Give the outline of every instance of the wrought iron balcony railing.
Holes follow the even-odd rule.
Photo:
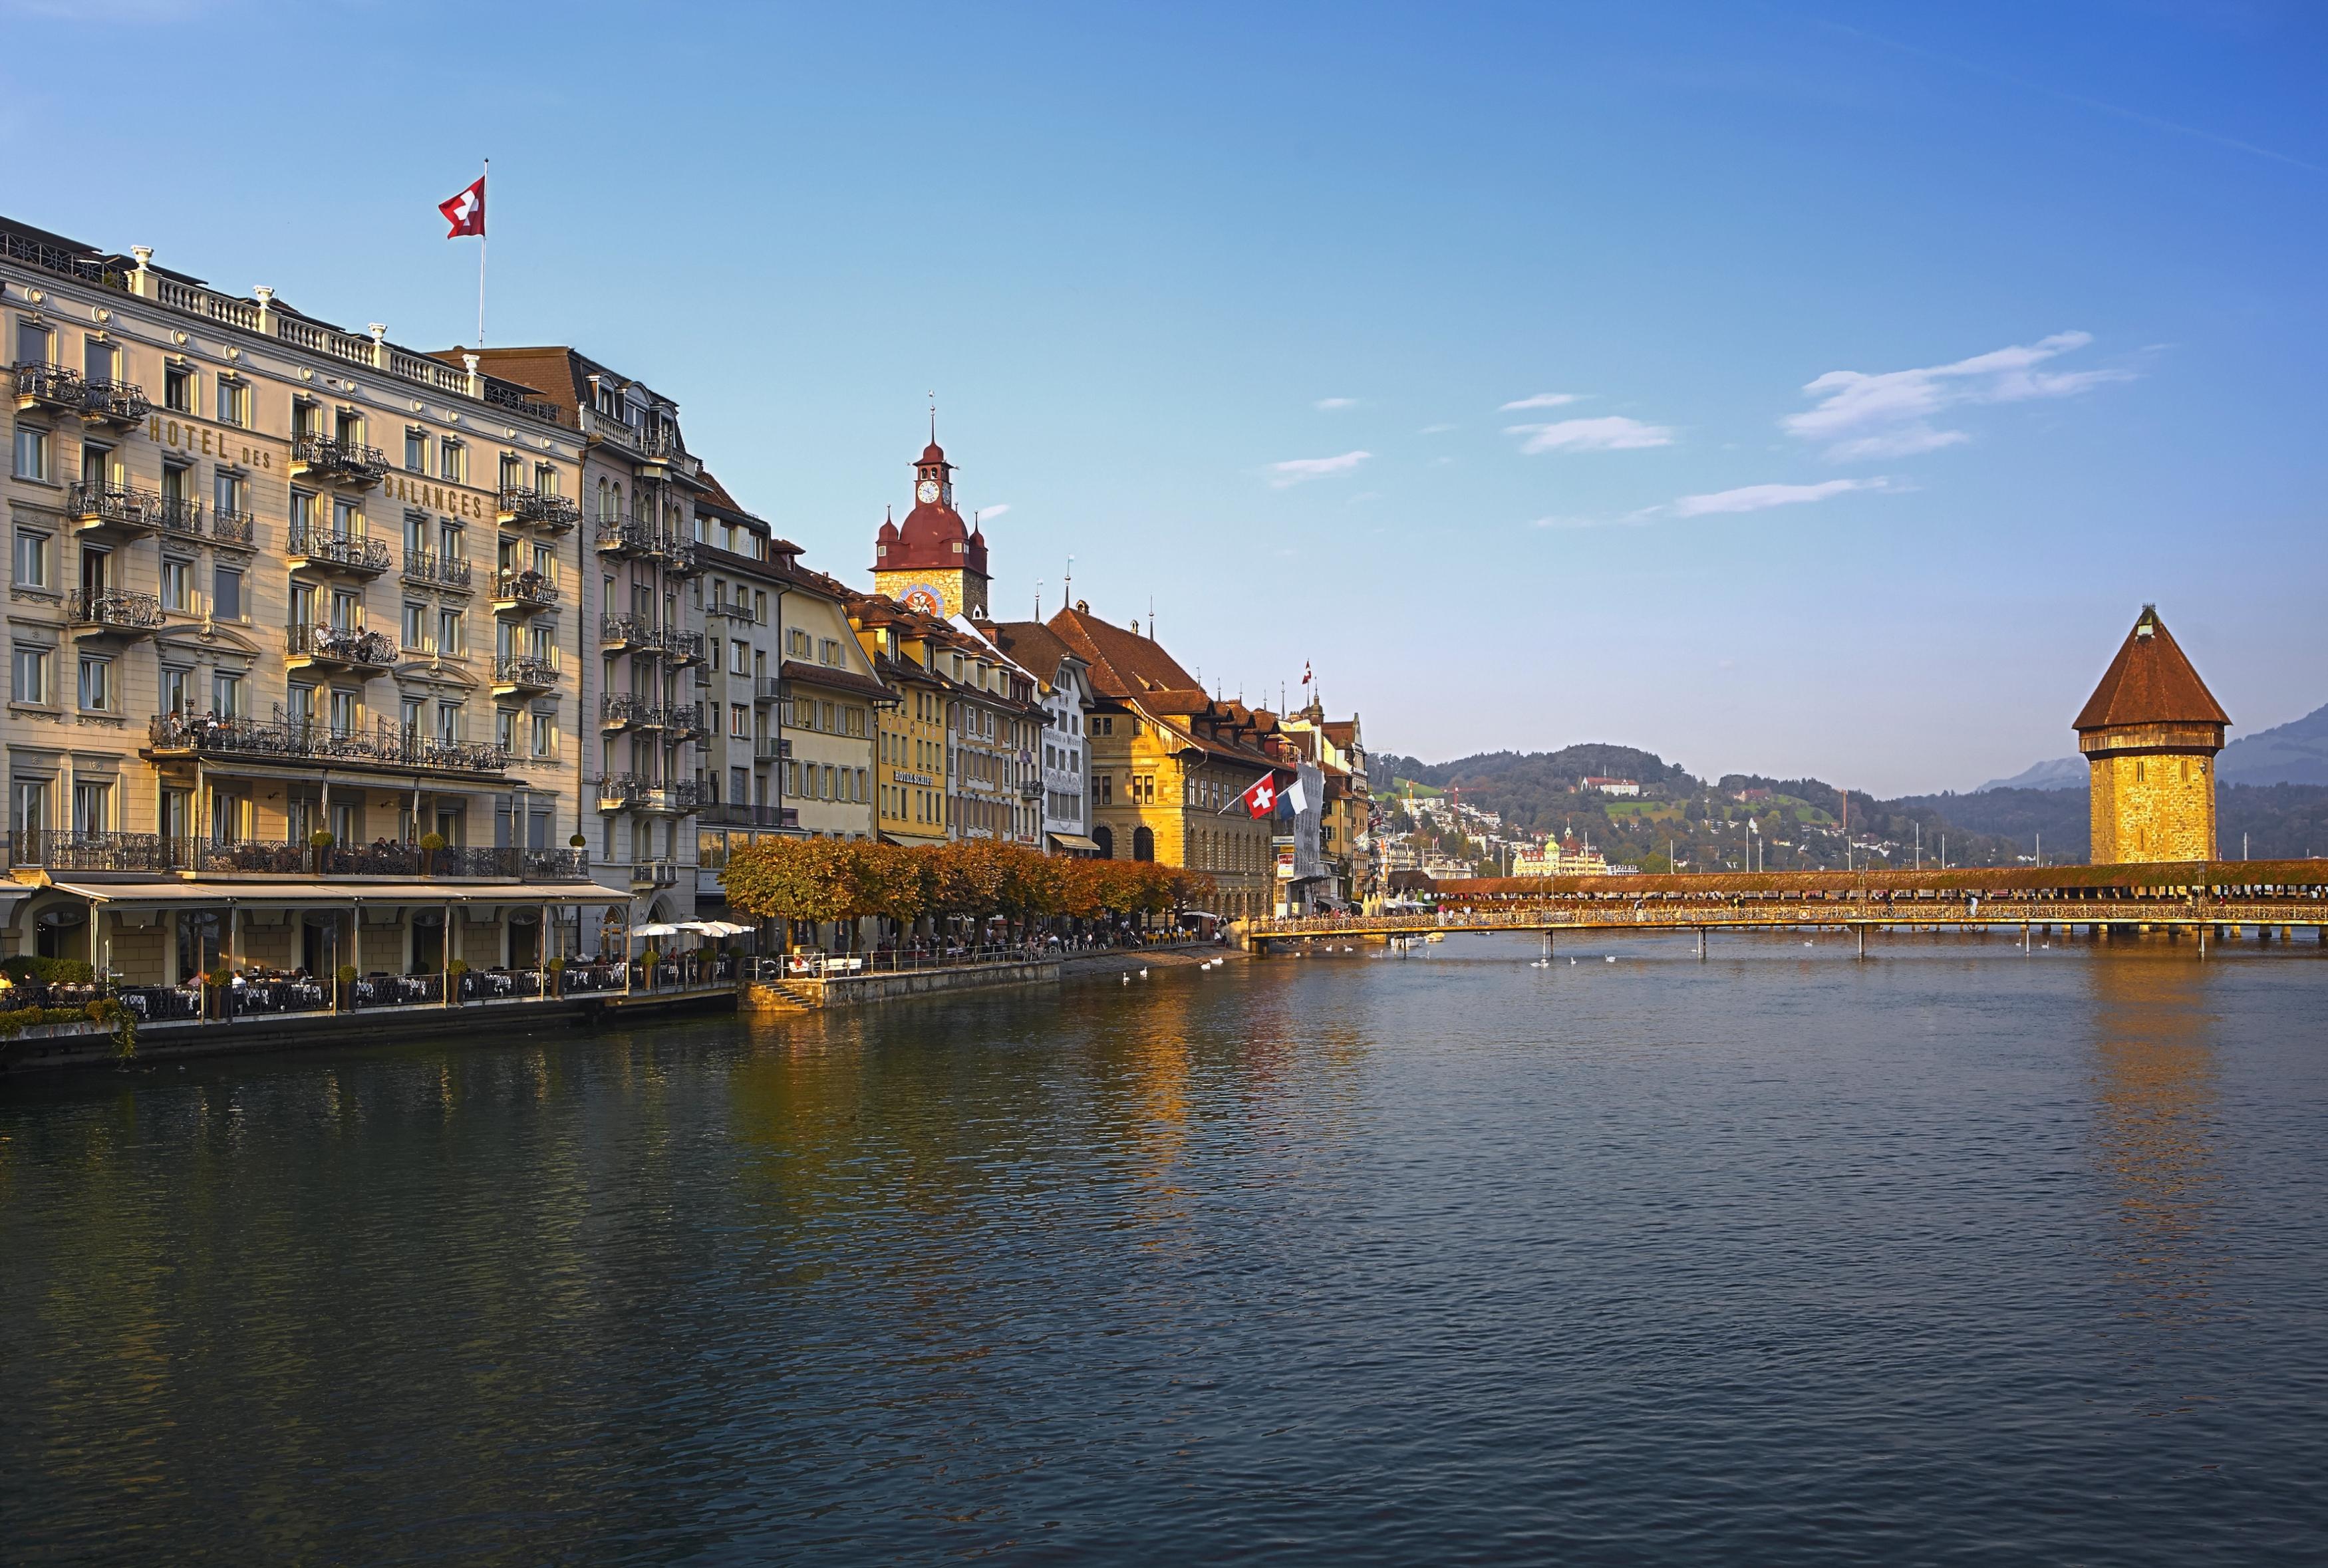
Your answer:
[[[699,825],[779,829],[797,827],[798,814],[796,808],[736,803],[711,803],[699,807]]]
[[[306,842],[180,837],[149,833],[20,829],[8,836],[8,857],[12,866],[61,871],[204,872],[410,878],[418,876],[528,881],[572,880],[588,876],[588,855],[583,850],[451,846],[431,852],[410,841],[382,840],[317,848]]]
[[[580,520],[580,510],[573,500],[529,487],[505,486],[499,491],[498,504],[499,518],[504,522],[529,523],[560,531],[574,527]]]
[[[652,697],[623,692],[602,693],[601,705],[601,725],[607,728],[627,728],[643,729],[657,729],[665,727],[665,711]]]
[[[165,496],[162,499],[159,517],[161,528],[166,532],[190,538],[203,537],[203,504],[196,499]]]
[[[289,530],[286,553],[292,559],[328,569],[341,569],[371,576],[386,571],[390,562],[386,544],[360,532],[341,534],[320,524],[293,524]]]
[[[644,556],[653,553],[659,532],[652,523],[634,516],[602,516],[596,520],[595,538],[596,549],[605,552]]]
[[[693,575],[701,569],[696,553],[697,547],[692,541],[666,538],[653,550],[666,571],[681,576]]]
[[[657,646],[655,628],[648,618],[640,615],[606,614],[602,615],[601,643],[607,650],[645,650]]]
[[[22,408],[44,408],[59,411],[78,413],[86,403],[86,385],[80,373],[67,367],[38,361],[23,361],[13,367],[15,391]]]
[[[253,546],[255,534],[254,519],[250,512],[223,508],[214,512],[210,521],[209,534],[214,543],[248,549]]]
[[[547,574],[530,569],[499,568],[495,572],[493,596],[495,602],[526,607],[540,607],[554,605],[559,598],[559,589]]]
[[[317,662],[328,662],[361,669],[387,669],[396,664],[400,653],[396,641],[381,632],[301,623],[286,627],[286,651],[290,655]]]
[[[528,655],[500,655],[495,660],[493,679],[496,685],[536,691],[547,690],[556,687],[559,678],[557,667],[549,660]]]
[[[245,718],[167,714],[155,717],[149,727],[149,746],[157,752],[333,765],[350,765],[499,776],[506,773],[512,760],[506,748],[487,744],[435,738],[395,730],[381,720],[371,733],[336,734],[314,723],[292,720],[278,705],[271,722]]]
[[[472,562],[465,559],[444,557],[433,552],[408,549],[403,556],[402,576],[408,579],[465,591],[472,584]]]
[[[760,675],[754,678],[753,688],[753,700],[756,703],[781,701],[783,695],[780,678],[775,676]]]
[[[380,483],[388,470],[385,455],[377,447],[314,434],[296,436],[292,444],[292,468],[309,477],[331,484],[366,487]]]
[[[125,381],[100,380],[86,381],[82,412],[85,418],[122,426],[136,425],[145,420],[152,411],[152,406],[141,386]]]
[[[67,597],[67,619],[77,627],[131,634],[148,633],[164,625],[166,618],[159,600],[155,595],[122,589],[85,587],[73,590]]]
[[[708,734],[704,706],[699,702],[671,706],[663,711],[664,728],[682,737],[699,737]]]
[[[682,667],[701,662],[705,657],[705,639],[701,633],[666,628],[659,634],[659,645],[665,657],[675,664]]]
[[[164,502],[158,493],[126,486],[92,483],[76,483],[68,488],[68,511],[82,526],[146,530],[160,527]]]

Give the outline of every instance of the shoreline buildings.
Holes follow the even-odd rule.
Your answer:
[[[0,950],[87,960],[142,982],[174,983],[224,964],[429,972],[631,950],[631,930],[718,910],[725,855],[765,835],[882,836],[905,844],[981,836],[1056,853],[1152,859],[1216,878],[1223,915],[1263,914],[1281,902],[1272,824],[1234,803],[1263,775],[1281,789],[1314,765],[1324,781],[1311,810],[1334,898],[1368,896],[1369,799],[1355,722],[1277,715],[1205,694],[1157,642],[1073,608],[1042,624],[990,620],[988,540],[956,509],[953,466],[934,437],[913,465],[913,507],[877,530],[870,594],[812,569],[689,447],[676,399],[570,345],[421,352],[307,316],[267,287],[237,296],[157,264],[148,247],[120,255],[0,219],[0,331],[8,348],[11,695],[4,730],[12,879],[0,886]]]

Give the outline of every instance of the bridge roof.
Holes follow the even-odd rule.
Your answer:
[[[1946,870],[1889,870],[1619,875],[1456,879],[1432,886],[1445,898],[1508,902],[1536,897],[1605,896],[1614,897],[1679,896],[1910,894],[1920,891],[1979,894],[2096,888],[2271,886],[2328,887],[2328,859],[2305,859],[2148,863],[2090,866],[1951,868]]]
[[[2098,685],[2072,726],[2077,731],[2173,723],[2229,725],[2229,720],[2152,606],[2146,605]]]

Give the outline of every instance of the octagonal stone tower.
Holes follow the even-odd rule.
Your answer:
[[[2089,760],[2090,853],[2092,864],[2212,860],[2218,852],[2212,762],[2224,745],[2228,718],[2155,613],[2147,604],[2075,724],[2081,753]]]

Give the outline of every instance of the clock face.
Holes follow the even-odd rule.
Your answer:
[[[925,479],[917,485],[916,495],[923,503],[934,504],[938,500],[941,493],[939,484],[934,479]]]
[[[908,591],[904,601],[906,607],[920,615],[936,616],[942,614],[942,605],[934,591],[927,587],[916,587]]]

